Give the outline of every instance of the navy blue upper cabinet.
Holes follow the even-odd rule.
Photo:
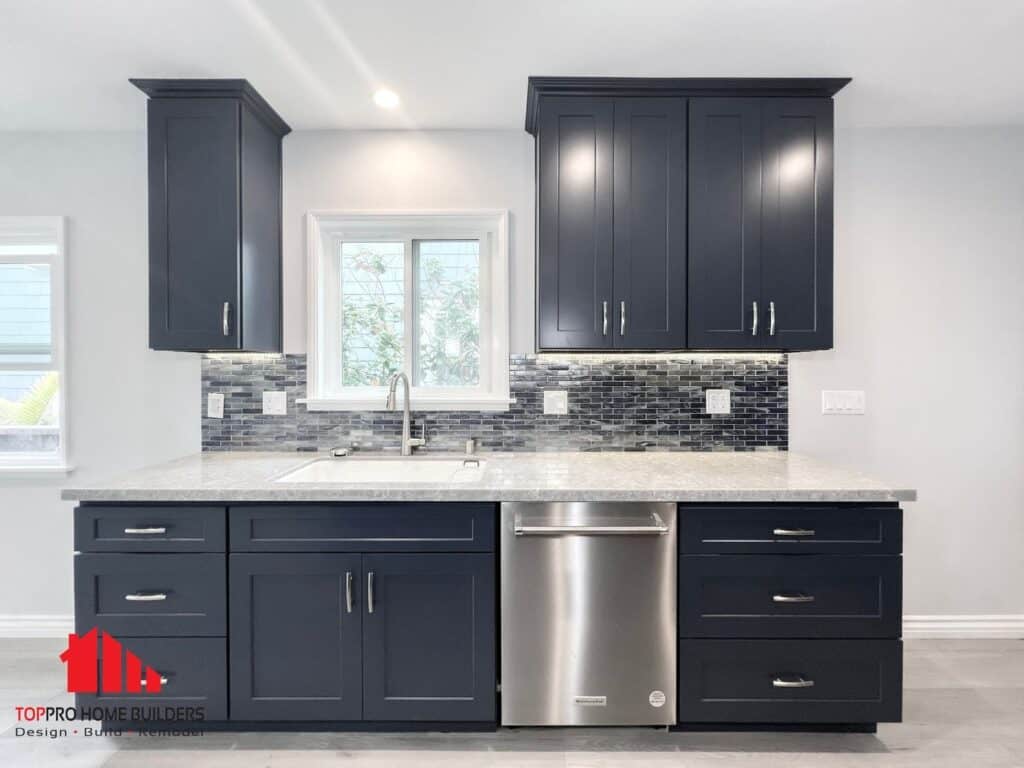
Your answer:
[[[148,106],[148,140],[150,272],[150,347],[159,350],[198,351],[281,351],[281,138],[291,130],[245,80],[135,80],[131,81],[151,97]]]
[[[613,214],[612,171],[614,104],[609,99],[572,97],[545,99],[537,140],[538,255],[537,260],[537,342],[540,349],[606,349],[613,345]]]
[[[696,349],[814,350],[832,347],[832,102],[830,98],[704,98],[690,101],[689,251],[689,347]]]
[[[622,349],[676,349],[686,347],[686,100],[681,98],[624,98],[615,100],[614,155],[614,309],[613,346]]]
[[[528,85],[526,130],[536,136],[537,180],[537,344],[538,350],[662,350],[685,349],[738,350],[808,350],[832,346],[832,96],[849,81],[844,78],[531,78]]]

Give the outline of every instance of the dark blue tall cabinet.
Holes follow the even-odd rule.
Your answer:
[[[282,346],[281,275],[281,140],[291,129],[246,80],[194,80],[136,79],[131,81],[148,95],[148,186],[149,194],[150,348],[161,350],[194,351],[280,351]]]

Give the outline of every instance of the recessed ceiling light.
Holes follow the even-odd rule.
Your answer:
[[[386,109],[394,109],[400,104],[400,97],[392,90],[385,88],[381,88],[376,91],[373,96],[373,100],[377,106]]]

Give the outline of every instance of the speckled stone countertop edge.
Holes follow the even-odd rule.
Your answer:
[[[194,455],[130,472],[111,481],[64,488],[61,498],[72,501],[122,503],[140,502],[217,503],[242,502],[443,501],[587,501],[716,503],[896,503],[916,500],[916,491],[877,480],[805,455],[782,452],[754,453],[553,453],[477,454],[488,463],[481,477],[471,482],[442,484],[278,483],[276,478],[324,455],[316,454],[242,452]]]

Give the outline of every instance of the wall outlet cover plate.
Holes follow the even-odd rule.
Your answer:
[[[727,389],[709,389],[705,391],[705,409],[707,414],[731,414],[731,391]]]
[[[544,414],[563,415],[568,414],[568,406],[567,391],[563,390],[549,390],[544,392]]]
[[[207,400],[207,417],[211,418],[220,419],[224,417],[224,393],[209,393]]]
[[[866,410],[866,396],[864,390],[822,390],[822,414],[827,415],[864,415]]]
[[[283,391],[263,391],[263,413],[266,415],[286,415],[287,411],[287,393]]]

